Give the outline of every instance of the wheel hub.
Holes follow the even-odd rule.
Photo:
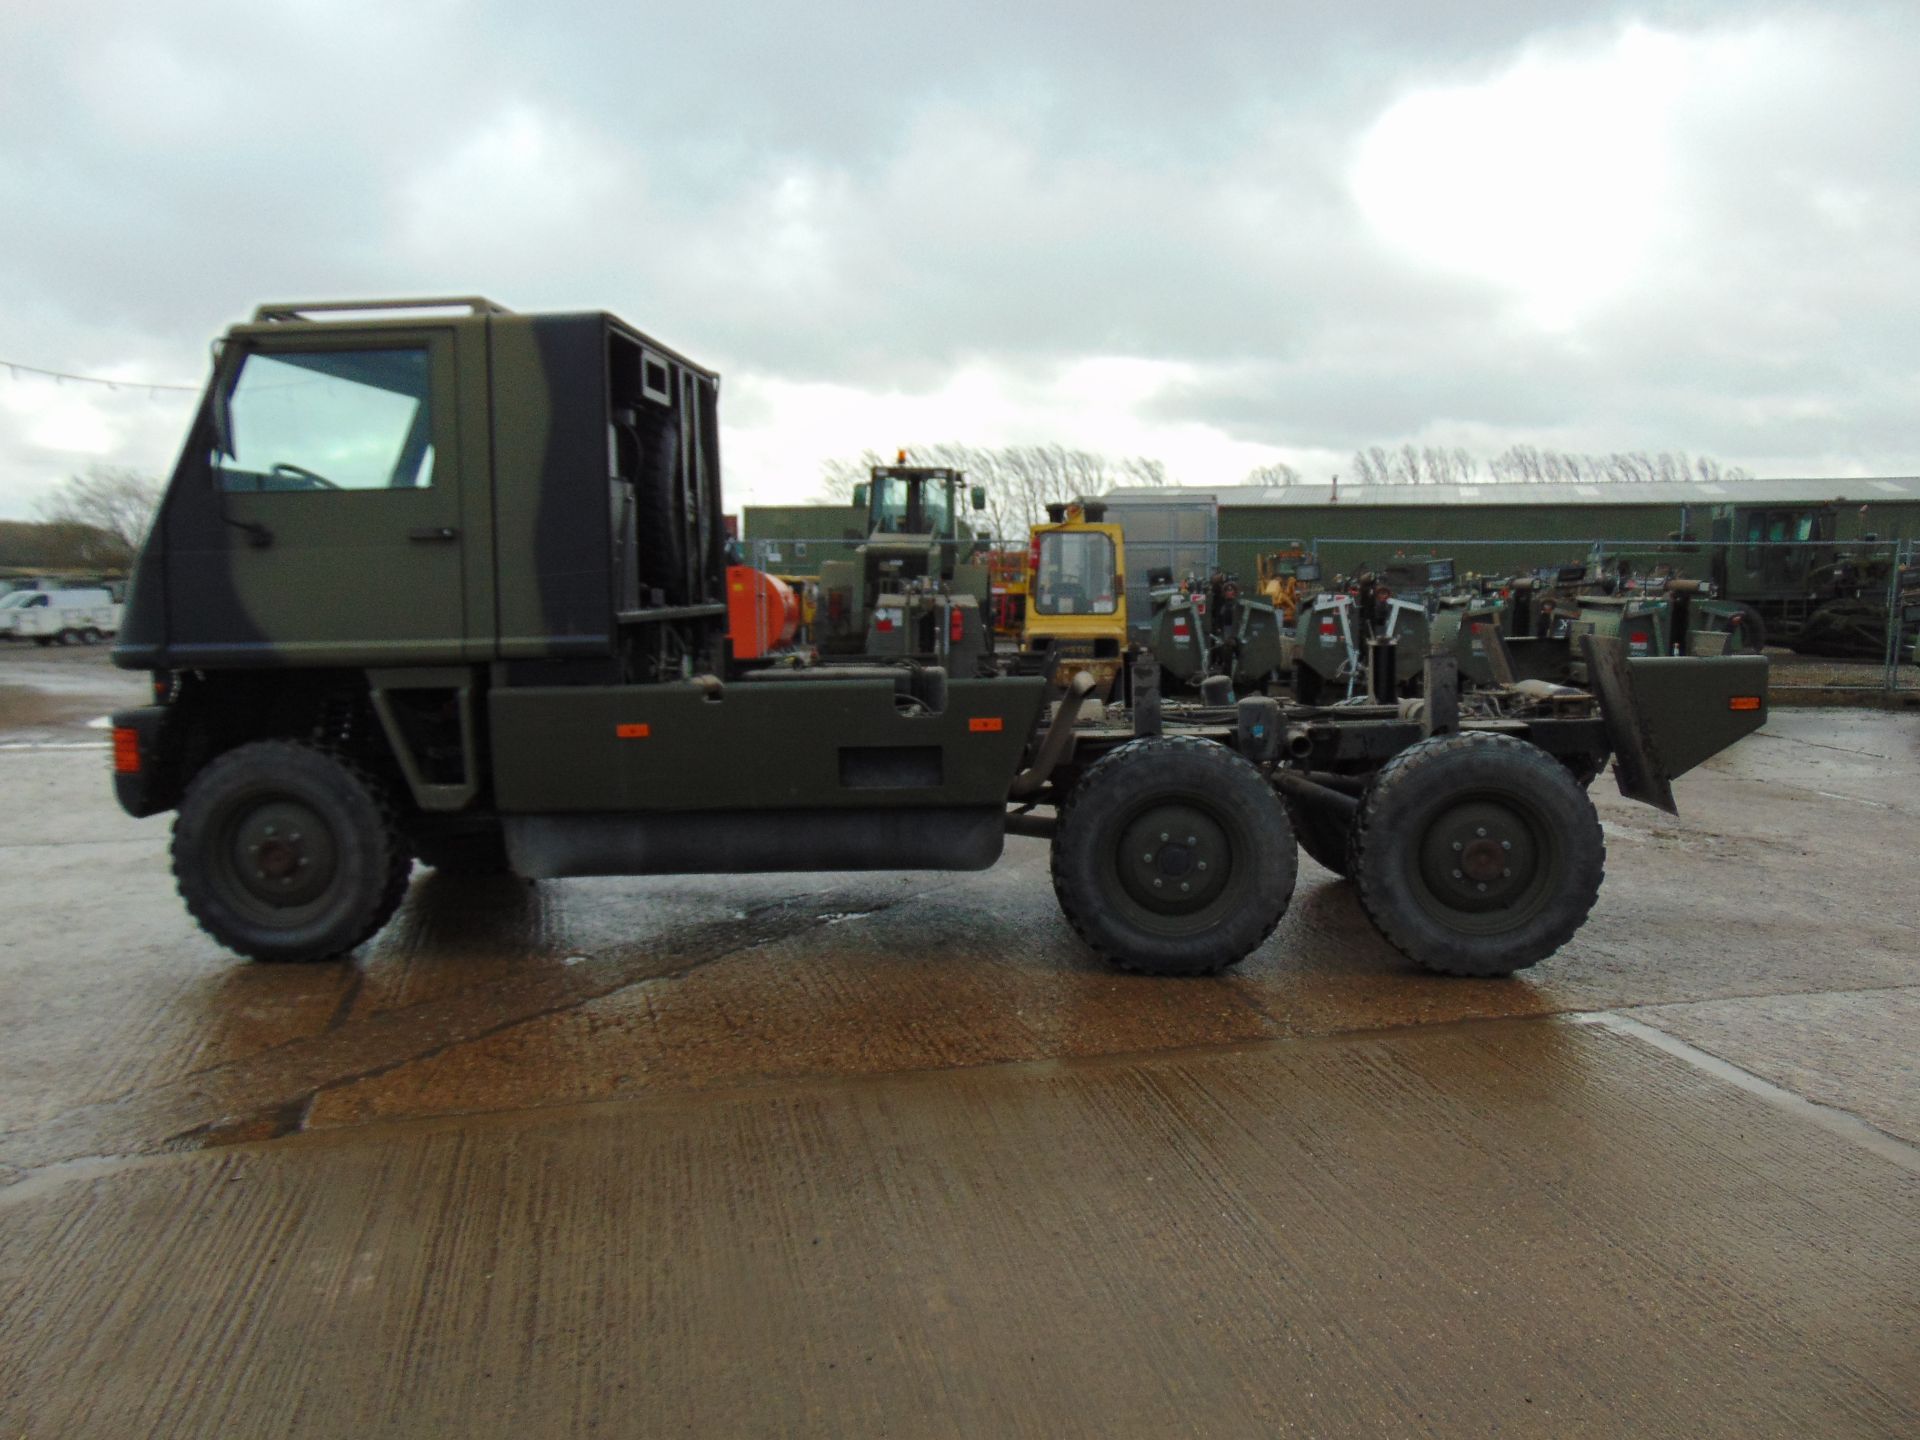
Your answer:
[[[1158,913],[1175,914],[1198,910],[1213,902],[1226,886],[1232,872],[1230,841],[1221,826],[1197,806],[1176,803],[1155,806],[1144,812],[1128,826],[1121,841],[1119,870],[1122,884],[1133,899]]]
[[[1467,911],[1492,911],[1512,905],[1532,888],[1542,859],[1534,830],[1522,813],[1497,799],[1465,800],[1442,813],[1431,826],[1419,850],[1419,869],[1432,895],[1447,907]]]
[[[333,835],[321,817],[306,806],[290,800],[274,800],[255,805],[239,816],[233,826],[228,855],[231,876],[246,894],[277,909],[306,905],[322,894],[333,881],[338,861]]]

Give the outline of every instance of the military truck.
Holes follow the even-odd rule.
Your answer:
[[[1737,647],[1757,650],[1771,643],[1813,655],[1878,659],[1889,653],[1889,615],[1901,616],[1920,595],[1920,570],[1899,561],[1893,547],[1868,537],[1853,542],[1838,539],[1839,504],[1730,504],[1711,507],[1705,541],[1695,535],[1683,510],[1680,527],[1662,549],[1615,554],[1607,561],[1624,583],[1648,583],[1658,589],[1667,578],[1687,578],[1710,584],[1713,596],[1702,618],[1719,615],[1716,625],[1734,632]],[[1911,638],[1912,624],[1896,618],[1895,652]]]
[[[966,486],[963,472],[952,468],[909,466],[903,451],[895,465],[872,467],[868,481],[855,485],[853,503],[867,515],[867,535],[851,559],[823,563],[819,580],[825,621],[816,627],[815,640],[822,654],[925,661],[969,676],[988,664],[992,648],[990,621],[991,568],[985,543],[972,535],[962,508],[985,509],[985,490]]]
[[[1270,936],[1294,892],[1297,843],[1354,882],[1364,910],[1402,953],[1437,972],[1503,975],[1547,957],[1578,929],[1599,894],[1605,850],[1583,779],[1610,757],[1627,795],[1672,809],[1672,779],[1758,726],[1766,716],[1764,659],[1631,658],[1608,637],[1587,637],[1590,688],[1514,685],[1457,695],[1445,656],[1431,657],[1423,700],[1322,709],[1255,695],[1226,708],[1161,699],[1150,660],[1135,659],[1131,707],[1086,709],[1090,677],[963,675],[921,661],[743,664],[729,654],[715,374],[606,312],[527,315],[475,300],[268,305],[228,331],[139,562],[114,660],[151,673],[153,702],[112,716],[112,774],[118,802],[136,818],[174,811],[172,867],[186,907],[218,942],[259,961],[322,961],[369,940],[402,904],[415,861],[440,869],[510,870],[519,877],[986,868],[1010,834],[1046,838],[1061,910],[1091,949],[1123,967],[1156,974],[1205,974],[1237,962]]]

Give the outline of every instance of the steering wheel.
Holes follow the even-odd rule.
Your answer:
[[[269,473],[276,476],[286,476],[306,481],[316,488],[337,490],[341,488],[338,484],[315,472],[298,465],[287,462],[277,462],[270,467]]]

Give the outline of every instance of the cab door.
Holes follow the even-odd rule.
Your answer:
[[[456,416],[455,346],[449,330],[382,328],[375,332],[250,341],[227,365],[214,397],[216,438],[208,469],[216,520],[170,551],[169,586],[177,612],[195,617],[181,632],[211,660],[360,665],[458,660],[464,635],[463,571],[466,560]]]

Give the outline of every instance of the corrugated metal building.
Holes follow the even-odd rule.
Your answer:
[[[1462,572],[1499,573],[1582,559],[1594,542],[1661,543],[1686,525],[1703,538],[1714,506],[1837,504],[1839,539],[1848,540],[1872,534],[1884,540],[1920,540],[1920,477],[1832,478],[1623,483],[1347,484],[1307,483],[1278,487],[1205,487],[1218,500],[1220,564],[1244,578],[1254,575],[1257,555],[1281,539],[1297,539],[1318,549],[1326,574],[1348,573],[1404,550],[1430,550],[1454,558]],[[1112,492],[1114,500],[1170,496],[1167,490],[1128,488]]]
[[[864,537],[865,511],[852,505],[804,505],[748,506],[742,509],[742,544],[749,563],[782,575],[817,577],[822,561],[851,554]]]

